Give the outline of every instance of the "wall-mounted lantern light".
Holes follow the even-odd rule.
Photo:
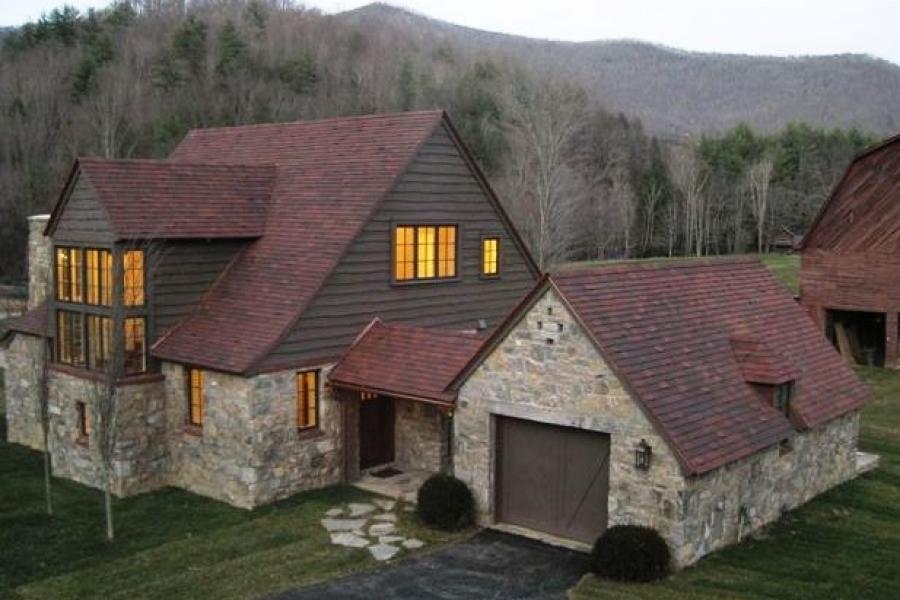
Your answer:
[[[640,470],[646,471],[650,468],[652,456],[652,447],[642,438],[640,442],[635,449],[635,467]]]

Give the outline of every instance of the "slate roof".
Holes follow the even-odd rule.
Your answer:
[[[484,341],[484,336],[469,333],[384,323],[376,318],[357,339],[329,373],[329,380],[335,385],[421,400],[453,403],[457,394],[446,389],[460,371],[476,353]]]
[[[771,446],[788,437],[795,428],[809,429],[859,408],[869,397],[869,392],[800,307],[762,264],[752,259],[680,261],[651,264],[633,263],[553,273],[551,280],[596,341],[599,350],[668,441],[688,474],[703,473]],[[747,382],[731,343],[734,338],[761,340],[789,361],[795,379],[791,421],[759,398]]]
[[[152,353],[160,358],[239,373],[252,372],[278,343],[307,306],[356,235],[423,144],[444,118],[441,110],[387,115],[377,115],[302,122],[194,130],[176,149],[168,160],[196,164],[274,165],[278,172],[263,236],[239,254],[205,296],[199,308],[155,344]]]
[[[73,170],[84,176],[96,192],[96,197],[106,214],[113,233],[121,239],[198,238],[235,238],[258,237],[263,234],[277,172],[273,165],[200,164],[162,160],[135,160],[91,158],[79,158]],[[51,232],[65,203],[58,203],[46,229]]]
[[[45,301],[20,316],[4,322],[4,328],[0,335],[0,339],[4,339],[8,333],[17,332],[41,336],[46,335],[47,323],[47,303]]]
[[[735,358],[746,382],[767,385],[777,385],[789,382],[796,378],[796,371],[792,362],[783,354],[774,349],[762,339],[743,334],[737,334],[730,339]]]

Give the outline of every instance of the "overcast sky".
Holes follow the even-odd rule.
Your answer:
[[[394,3],[433,17],[472,27],[536,37],[577,41],[603,39],[634,38],[690,50],[779,55],[854,53],[868,53],[900,64],[900,0],[553,0],[535,1],[513,0],[406,0]],[[0,25],[16,25],[39,17],[41,13],[59,5],[66,0],[0,0]],[[343,0],[313,0],[305,4],[336,12],[364,5],[367,1]],[[109,0],[68,0],[68,4],[81,8],[106,6]]]

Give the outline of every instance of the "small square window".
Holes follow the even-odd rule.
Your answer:
[[[790,414],[790,404],[792,399],[793,389],[793,384],[790,382],[775,386],[773,404],[775,409],[787,416]]]
[[[80,401],[75,403],[76,405],[78,436],[79,441],[84,443],[89,439],[91,431],[90,415],[86,403]]]

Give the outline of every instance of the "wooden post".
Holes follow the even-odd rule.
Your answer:
[[[885,328],[885,368],[898,368],[898,313],[896,309],[891,309],[886,313]]]

